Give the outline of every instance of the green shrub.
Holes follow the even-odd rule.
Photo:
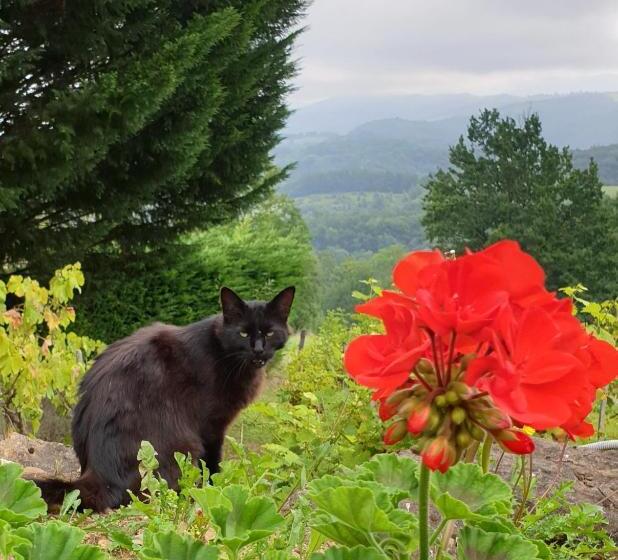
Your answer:
[[[138,260],[120,261],[115,257],[99,256],[84,264],[90,282],[78,302],[80,310],[77,329],[109,342],[129,334],[139,327],[157,321],[181,325],[196,321],[219,310],[218,293],[221,286],[228,285],[246,299],[263,299],[272,297],[279,290],[289,285],[298,287],[290,323],[298,327],[311,327],[317,320],[319,313],[319,297],[315,284],[315,262],[307,229],[297,210],[287,198],[274,198],[235,222],[188,236],[174,246],[145,255]]]
[[[66,413],[75,402],[78,382],[88,366],[88,360],[102,348],[102,343],[64,331],[75,319],[75,310],[69,304],[75,291],[79,291],[85,280],[79,263],[57,270],[46,289],[35,280],[17,275],[11,276],[6,283],[0,281],[0,411],[12,426],[21,432],[31,429],[36,433],[42,414],[42,400],[48,398],[58,411]],[[8,311],[5,303],[8,296],[12,301],[12,305]]]

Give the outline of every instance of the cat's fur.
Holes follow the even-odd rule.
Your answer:
[[[101,512],[128,502],[128,489],[137,494],[141,486],[136,455],[142,440],[148,440],[158,453],[159,473],[174,488],[179,472],[173,455],[177,451],[204,460],[211,474],[218,472],[224,434],[236,415],[256,397],[263,379],[264,366],[285,343],[288,336],[287,320],[294,295],[294,287],[285,289],[269,302],[244,302],[228,287],[221,290],[222,313],[184,327],[156,324],[141,329],[128,337],[111,344],[97,359],[81,383],[79,401],[74,411],[72,430],[74,447],[81,465],[81,478],[71,483],[58,480],[36,480],[48,504],[60,504],[66,491],[79,488],[83,507]]]

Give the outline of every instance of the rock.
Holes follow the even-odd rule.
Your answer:
[[[62,444],[30,438],[20,434],[12,433],[5,439],[0,441],[0,458],[17,463],[25,467],[28,473],[33,473],[27,477],[56,477],[69,480],[79,477],[80,471],[80,466],[73,449]]]

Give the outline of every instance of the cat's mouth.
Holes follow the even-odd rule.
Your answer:
[[[258,367],[262,367],[266,364],[266,360],[264,359],[260,359],[256,358],[252,360],[252,364]]]

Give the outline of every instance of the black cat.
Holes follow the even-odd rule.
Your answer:
[[[256,397],[263,379],[265,365],[285,343],[288,337],[287,320],[294,296],[294,287],[286,288],[269,302],[245,302],[230,289],[223,287],[220,296],[222,313],[184,327],[156,324],[143,328],[126,338],[111,344],[97,359],[81,383],[79,401],[74,411],[72,430],[74,447],[81,465],[81,477],[72,483],[59,480],[36,480],[48,504],[60,504],[66,491],[79,488],[83,507],[100,512],[126,504],[129,498],[127,490],[137,493],[141,487],[136,455],[142,440],[150,441],[158,453],[159,473],[174,488],[179,472],[173,456],[176,451],[204,460],[211,474],[218,472],[225,431],[238,413]]]

